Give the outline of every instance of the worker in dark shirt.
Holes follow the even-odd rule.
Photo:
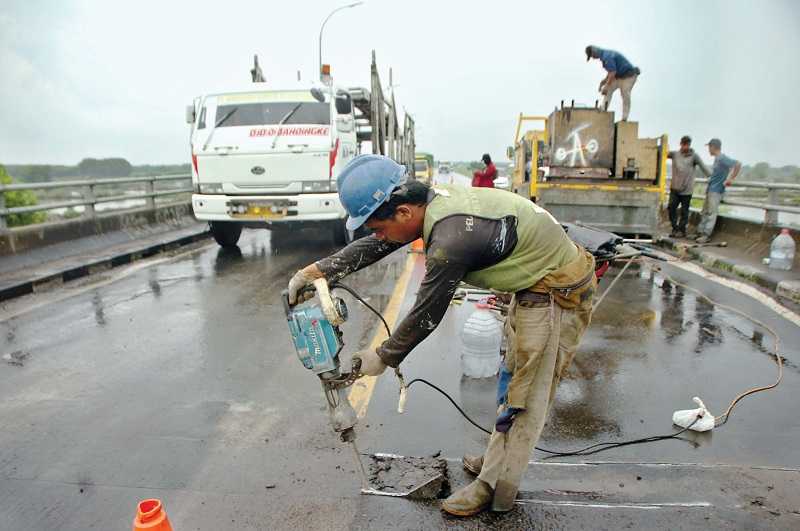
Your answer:
[[[691,147],[691,138],[687,134],[680,139],[680,150],[668,152],[668,158],[672,160],[672,169],[668,209],[669,217],[672,227],[671,237],[681,238],[686,237],[686,229],[689,216],[689,212],[694,186],[694,178],[695,168],[699,168],[708,178],[711,173],[699,156]],[[679,219],[678,212],[679,205],[681,210]]]
[[[494,188],[494,182],[497,176],[497,170],[489,154],[484,154],[482,157],[482,161],[486,167],[484,171],[477,170],[473,173],[472,186],[475,187],[481,187]]]
[[[470,516],[490,507],[497,512],[511,510],[532,450],[539,437],[562,372],[569,366],[591,317],[591,302],[596,286],[593,256],[570,241],[561,226],[548,212],[527,199],[498,190],[444,185],[431,187],[418,181],[406,180],[404,167],[380,155],[361,155],[349,163],[338,179],[339,197],[349,216],[347,227],[352,231],[365,224],[374,234],[357,240],[338,252],[298,271],[289,282],[289,301],[294,304],[301,290],[319,277],[332,282],[372,264],[419,237],[423,238],[427,268],[413,307],[391,335],[379,348],[354,354],[354,365],[360,364],[362,375],[376,376],[382,374],[387,366],[398,367],[408,354],[436,328],[441,321],[460,282],[513,295],[506,327],[509,347],[501,369],[498,394],[498,416],[486,451],[482,457],[464,456],[464,467],[479,477],[444,500],[441,509],[456,516]]]
[[[590,45],[585,50],[587,61],[591,59],[599,59],[607,73],[606,77],[599,83],[599,91],[602,95],[601,109],[607,110],[614,92],[619,88],[622,98],[623,106],[622,121],[627,121],[630,113],[631,97],[631,92],[641,70],[634,66],[619,52]]]

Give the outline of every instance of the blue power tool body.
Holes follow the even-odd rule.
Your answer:
[[[342,334],[338,326],[334,326],[328,319],[319,305],[309,301],[290,306],[288,300],[288,292],[283,292],[282,297],[289,327],[298,358],[306,368],[319,375],[326,373],[336,373],[329,375],[337,378],[339,365],[338,355],[343,346]],[[347,317],[347,309],[342,299],[334,299],[336,310],[344,321]]]

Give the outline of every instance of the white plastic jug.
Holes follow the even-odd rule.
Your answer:
[[[779,235],[774,238],[771,244],[770,248],[769,267],[773,269],[784,270],[791,270],[793,265],[794,257],[796,248],[794,240],[790,234],[789,229],[784,228]]]
[[[484,378],[494,376],[498,372],[500,364],[500,349],[503,333],[501,324],[495,315],[489,310],[490,306],[486,302],[476,303],[476,309],[466,321],[462,331],[462,346],[461,363],[463,375],[472,378]]]

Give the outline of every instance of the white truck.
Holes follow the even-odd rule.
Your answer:
[[[200,96],[187,109],[186,120],[191,126],[191,147],[193,192],[192,203],[195,218],[209,222],[213,237],[223,247],[236,246],[243,227],[264,227],[274,231],[285,231],[314,226],[330,230],[336,244],[348,244],[356,235],[345,227],[346,213],[340,203],[336,187],[338,174],[360,151],[360,140],[373,139],[372,152],[386,154],[386,105],[393,112],[392,103],[384,102],[378,79],[379,102],[375,101],[375,79],[372,91],[337,87],[331,83],[274,88],[262,82],[253,83],[240,89]],[[406,151],[390,145],[388,154],[399,160]],[[377,75],[373,57],[373,78]],[[381,117],[377,125],[373,115]]]

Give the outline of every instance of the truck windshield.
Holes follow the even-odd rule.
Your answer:
[[[428,167],[427,161],[415,161],[414,167],[416,172],[417,171],[427,171]]]
[[[296,107],[298,108],[286,119],[285,124],[297,124],[330,125],[330,104],[311,101],[297,102],[282,101],[274,102],[240,103],[217,106],[216,117],[225,117],[233,108],[237,108],[236,112],[218,127],[252,126],[265,125],[276,125]]]

